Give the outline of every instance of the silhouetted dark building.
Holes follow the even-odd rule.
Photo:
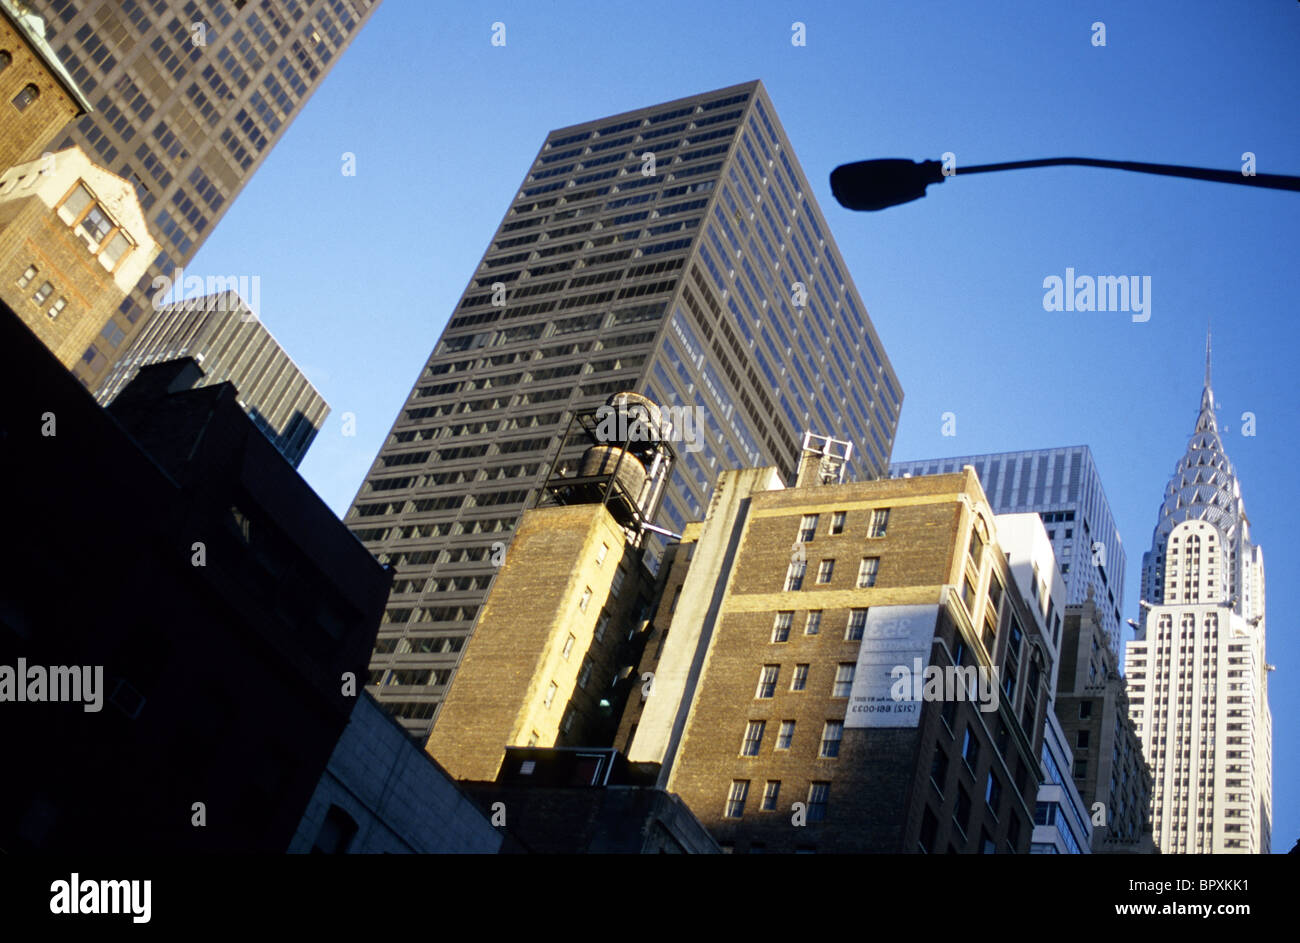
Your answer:
[[[147,366],[105,411],[8,308],[0,304],[1,483],[11,499],[9,533],[22,552],[9,554],[0,591],[0,733],[9,756],[21,759],[0,786],[0,851],[100,852],[265,850],[285,851],[357,699],[346,692],[349,673],[361,684],[391,578],[341,524],[242,410],[230,383],[191,389],[200,372],[191,359]]]

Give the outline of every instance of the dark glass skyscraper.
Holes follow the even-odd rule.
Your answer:
[[[47,40],[96,109],[76,123],[52,150],[78,144],[99,164],[134,183],[151,231],[162,247],[155,261],[73,371],[93,391],[154,310],[153,278],[170,277],[193,258],[201,244],[380,2],[373,0],[28,0],[27,7],[45,19]]]
[[[396,421],[348,514],[347,523],[375,554],[398,570],[370,672],[377,693],[415,734],[429,729],[516,522],[555,455],[569,415],[627,389],[647,395],[675,415],[677,462],[657,522],[674,533],[702,515],[719,469],[772,464],[792,481],[805,428],[854,442],[852,469],[857,478],[885,477],[901,404],[901,389],[762,84],[755,81],[555,131],[549,134]]]

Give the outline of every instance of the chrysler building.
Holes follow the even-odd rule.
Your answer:
[[[1252,543],[1239,483],[1220,439],[1210,375],[1210,342],[1207,335],[1205,380],[1195,429],[1165,491],[1150,550],[1143,555],[1141,619],[1135,639],[1127,644],[1126,667],[1132,713],[1155,781],[1152,795],[1154,840],[1163,853],[1268,853],[1270,849],[1272,786],[1272,740],[1265,654],[1265,610],[1262,550]]]

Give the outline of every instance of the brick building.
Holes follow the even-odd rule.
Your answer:
[[[649,694],[631,698],[616,741],[634,763],[659,764],[659,784],[680,796],[725,848],[741,852],[1025,852],[1029,847],[1052,665],[1043,627],[1051,602],[1045,581],[1036,599],[1023,597],[996,538],[996,521],[972,468],[948,475],[842,483],[841,443],[809,436],[795,488],[783,488],[774,468],[722,473],[704,521],[669,550],[639,677],[654,675]],[[946,688],[917,690],[909,682],[941,668]]]
[[[97,335],[149,265],[158,248],[147,227],[134,189],[128,182],[92,162],[80,148],[73,147],[14,166],[0,174],[0,296],[67,368],[73,369],[91,339]]]
[[[608,438],[592,412],[574,417],[540,498],[543,503],[524,512],[507,553],[503,542],[497,547],[501,565],[459,669],[441,712],[448,722],[437,725],[426,743],[429,751],[455,778],[491,782],[497,778],[506,747],[609,746],[630,685],[628,678],[646,637],[638,630],[650,603],[653,578],[643,564],[643,538],[672,464],[672,446],[657,439],[633,442]],[[372,673],[371,683],[432,684],[427,667],[402,667],[399,648],[396,666]],[[640,410],[660,423],[657,405],[637,394],[621,393],[611,396],[608,410]],[[396,618],[422,622],[420,613],[403,612]],[[577,459],[570,474],[566,455]]]
[[[132,182],[158,244],[146,271],[112,313],[112,319],[77,356],[75,373],[86,387],[96,392],[105,375],[155,311],[153,281],[184,269],[378,7],[377,0],[70,0],[24,0],[24,6],[44,17],[45,34],[72,78],[96,109],[65,129],[56,147],[81,146],[96,162]]]
[[[39,157],[47,145],[69,122],[91,110],[90,103],[48,43],[44,20],[8,0],[0,0],[0,113],[5,133],[0,138],[0,171]]]

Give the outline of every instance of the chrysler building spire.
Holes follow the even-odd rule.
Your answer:
[[[1252,543],[1239,483],[1216,424],[1211,379],[1211,338],[1207,329],[1205,379],[1196,427],[1167,485],[1149,550],[1143,557],[1141,622],[1135,639],[1126,644],[1127,685],[1137,731],[1153,774],[1153,837],[1162,853],[1267,853],[1270,849],[1272,809],[1271,713],[1268,705],[1263,561],[1261,549]]]

